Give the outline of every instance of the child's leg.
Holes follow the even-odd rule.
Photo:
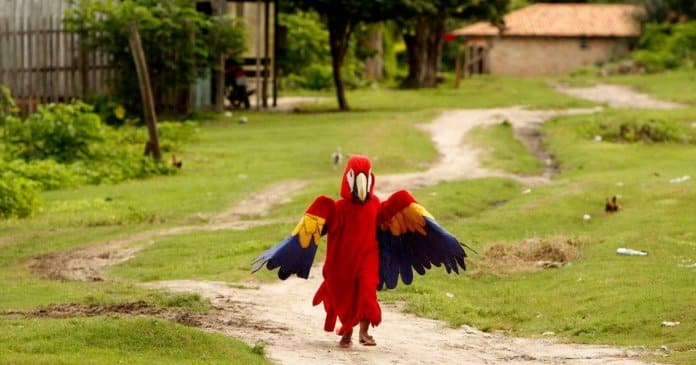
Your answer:
[[[369,346],[374,346],[377,344],[376,343],[373,337],[368,334],[369,325],[369,321],[365,320],[360,321],[360,325],[359,340],[362,345]]]
[[[339,343],[339,346],[345,348],[350,347],[352,343],[352,329],[350,329],[350,330],[343,335],[342,335],[341,339]]]

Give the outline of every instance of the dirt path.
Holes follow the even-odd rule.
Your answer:
[[[671,102],[656,100],[645,94],[638,92],[628,86],[600,84],[589,87],[574,88],[563,84],[553,85],[557,91],[575,97],[588,100],[599,103],[604,103],[615,108],[632,108],[655,109],[673,109],[683,107],[681,104]]]
[[[446,364],[454,363],[479,364],[645,364],[632,358],[638,354],[627,350],[601,346],[562,344],[546,339],[525,339],[486,333],[468,326],[457,328],[448,327],[440,321],[431,320],[404,313],[397,306],[383,304],[383,323],[370,331],[378,343],[377,347],[366,347],[355,344],[351,349],[342,349],[337,346],[338,336],[322,331],[324,314],[320,306],[312,308],[311,300],[319,283],[321,268],[315,265],[309,280],[292,278],[280,283],[259,285],[255,283],[248,283],[248,287],[231,288],[225,282],[182,280],[151,283],[146,286],[180,293],[195,292],[210,300],[219,311],[217,317],[223,321],[205,326],[209,330],[233,336],[250,344],[263,343],[269,358],[279,364]]]
[[[576,109],[552,111],[529,110],[517,107],[491,109],[472,109],[449,111],[444,113],[431,123],[419,126],[430,134],[441,156],[440,160],[426,171],[420,172],[380,176],[376,176],[376,192],[381,198],[398,189],[414,189],[433,185],[439,182],[460,180],[494,176],[511,178],[524,184],[533,186],[548,183],[553,170],[552,156],[548,155],[541,147],[542,135],[540,127],[545,121],[558,116],[594,113],[602,109]],[[516,138],[523,142],[537,157],[546,162],[547,168],[543,176],[523,176],[487,169],[481,166],[478,160],[479,149],[464,142],[464,136],[477,126],[500,123],[505,120],[511,123]]]
[[[266,225],[286,221],[284,220],[267,220],[262,217],[275,207],[287,203],[291,197],[305,187],[307,183],[303,181],[288,181],[273,185],[260,192],[248,196],[228,211],[213,217],[207,224],[183,226],[140,232],[133,235],[98,244],[93,244],[72,250],[45,254],[34,258],[29,263],[30,269],[42,277],[59,280],[86,281],[100,281],[104,280],[103,270],[109,267],[131,259],[147,246],[154,243],[156,238],[203,231],[230,230],[243,230],[262,225]]]
[[[429,364],[453,363],[486,364],[644,364],[632,358],[636,353],[618,348],[564,344],[544,339],[524,339],[485,333],[470,327],[449,328],[441,322],[408,315],[395,306],[383,306],[383,324],[372,331],[380,345],[372,348],[356,345],[352,349],[342,350],[336,346],[337,335],[322,332],[323,312],[321,308],[311,306],[310,301],[318,285],[320,267],[315,267],[309,281],[293,278],[287,281],[263,284],[253,282],[231,287],[226,283],[191,280],[156,282],[144,285],[174,292],[196,292],[209,299],[216,309],[215,315],[196,319],[195,326],[234,336],[252,345],[259,342],[265,343],[268,357],[280,364]],[[509,108],[463,110],[447,112],[431,123],[420,127],[430,133],[441,156],[440,160],[426,171],[377,177],[378,194],[383,196],[397,189],[414,189],[445,181],[497,176],[512,178],[528,185],[548,183],[554,158],[540,148],[541,138],[539,127],[544,121],[557,116],[596,112],[601,109],[584,109],[557,111],[534,111],[513,107]],[[225,213],[212,217],[208,224],[170,228],[139,233],[129,237],[66,252],[50,254],[33,259],[29,265],[40,275],[63,280],[103,280],[103,269],[129,259],[158,237],[206,230],[242,229],[274,222],[263,220],[263,215],[276,205],[278,196],[291,197],[305,186],[305,182],[285,182],[254,194]],[[518,176],[483,168],[479,163],[477,149],[464,143],[463,137],[476,126],[498,123],[507,120],[512,124],[515,135],[539,158],[550,161],[545,176]],[[251,212],[252,206],[260,209]]]

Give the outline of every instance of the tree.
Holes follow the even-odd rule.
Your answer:
[[[132,96],[138,94],[138,80],[133,77],[134,65],[129,46],[128,33],[128,24],[132,21],[136,22],[147,58],[147,67],[150,73],[156,105],[162,107],[162,96],[187,89],[195,79],[211,69],[220,67],[220,55],[236,56],[243,52],[245,43],[243,24],[227,16],[210,17],[197,11],[193,2],[189,0],[71,0],[72,6],[65,12],[65,21],[68,30],[79,35],[85,51],[99,51],[109,54],[115,70],[112,84],[118,99],[136,109],[139,105],[131,102],[139,99]]]
[[[665,21],[671,23],[683,21],[690,19],[696,19],[696,1],[692,0],[642,0],[646,9],[647,21],[661,22]]]
[[[476,0],[395,0],[393,10],[396,19],[403,30],[403,35],[407,50],[408,62],[408,75],[401,86],[411,88],[428,87],[434,87],[437,82],[437,71],[442,49],[443,39],[446,29],[446,22],[451,17],[470,20],[488,20],[499,24],[508,6],[509,0],[480,1]]]
[[[329,43],[331,56],[333,77],[340,110],[349,110],[350,108],[346,99],[341,71],[346,53],[348,49],[350,38],[357,25],[362,22],[374,22],[386,19],[388,13],[385,0],[292,0],[281,3],[288,9],[298,9],[316,11],[322,18],[326,25],[329,32]]]

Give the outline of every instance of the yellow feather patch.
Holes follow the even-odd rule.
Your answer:
[[[325,219],[315,215],[305,213],[298,224],[292,232],[292,236],[299,235],[300,246],[303,248],[309,247],[312,238],[314,238],[314,244],[318,246],[323,228],[325,223]]]
[[[423,235],[427,235],[424,229],[425,225],[425,217],[434,218],[424,207],[419,204],[414,202],[407,207],[398,212],[385,223],[380,226],[384,230],[389,230],[394,236],[398,236],[407,232],[418,232]]]

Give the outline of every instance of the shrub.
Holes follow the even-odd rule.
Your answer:
[[[10,89],[5,86],[0,84],[0,126],[5,125],[5,119],[18,111],[18,109],[12,97]]]
[[[581,132],[586,138],[594,138],[599,135],[603,140],[613,142],[622,142],[633,143],[637,142],[654,143],[696,143],[696,132],[679,121],[652,118],[645,120],[596,120],[591,123],[583,124]]]
[[[0,177],[0,218],[22,218],[30,216],[39,206],[39,202],[38,191],[34,182],[16,175],[10,172],[4,172]]]
[[[47,159],[51,158],[61,162],[67,162],[91,157],[91,144],[103,140],[101,122],[99,116],[92,112],[92,107],[79,101],[71,104],[52,104],[39,106],[38,111],[32,114],[24,121],[14,117],[7,118],[6,127],[6,139],[7,149],[11,156],[28,160]]]
[[[170,175],[176,173],[176,169],[168,164],[155,162],[152,158],[144,156],[141,150],[133,148],[111,148],[103,145],[96,153],[95,159],[87,160],[82,160],[71,164],[70,168],[73,173],[82,177],[86,183],[91,184],[118,183],[126,180],[144,178],[159,175]]]
[[[53,160],[48,160],[32,161],[30,164],[23,160],[15,160],[8,162],[0,160],[0,171],[5,171],[10,172],[18,176],[32,181],[36,183],[38,188],[45,190],[50,190],[64,188],[74,186],[78,184],[80,180],[68,167]]]
[[[647,70],[653,72],[683,67],[692,68],[696,63],[696,21],[691,21],[672,25],[651,23],[645,25],[644,33],[640,40],[639,45],[641,49],[633,53],[633,58],[646,66]]]
[[[302,71],[300,79],[297,81],[300,87],[311,90],[319,90],[330,89],[333,85],[332,66],[315,64],[309,66]]]

